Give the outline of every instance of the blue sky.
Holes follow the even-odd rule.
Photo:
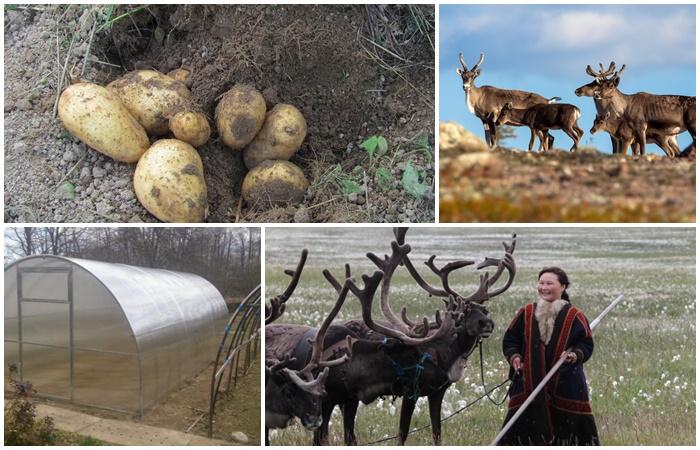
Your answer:
[[[589,134],[595,115],[593,98],[575,96],[574,89],[593,80],[584,70],[588,64],[597,69],[599,63],[609,64],[613,59],[619,69],[624,63],[628,66],[621,76],[620,90],[625,93],[644,91],[656,94],[696,95],[695,61],[695,5],[440,5],[440,121],[454,120],[483,139],[483,127],[480,120],[467,110],[460,77],[456,73],[459,52],[463,52],[470,69],[478,60],[481,51],[485,54],[481,75],[476,80],[476,86],[488,85],[536,92],[546,97],[560,96],[563,102],[577,105],[583,114],[578,124],[585,132],[581,145],[593,145],[606,152],[612,152],[608,133]],[[517,138],[505,142],[510,146],[526,149],[530,131],[520,126]],[[571,148],[571,139],[560,131],[553,131],[557,147]],[[681,150],[693,140],[685,131],[678,138]],[[647,148],[650,152],[664,154],[657,146],[652,144]]]

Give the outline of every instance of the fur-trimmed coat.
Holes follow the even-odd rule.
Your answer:
[[[517,355],[521,356],[522,370],[516,376],[511,366],[511,377],[513,381],[509,390],[508,412],[504,425],[509,420],[567,348],[572,348],[578,357],[574,364],[564,364],[500,442],[501,445],[599,445],[597,430],[592,412],[583,365],[591,356],[594,345],[588,321],[581,310],[561,299],[544,306],[541,302],[529,304],[519,310],[506,331],[503,341],[503,352],[509,362]]]

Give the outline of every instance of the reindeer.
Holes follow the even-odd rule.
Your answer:
[[[345,363],[350,355],[344,355],[337,359],[321,361],[321,346],[329,326],[340,309],[348,293],[348,286],[340,289],[335,305],[318,330],[314,330],[310,360],[299,371],[293,368],[298,359],[286,353],[282,359],[266,347],[266,381],[265,392],[266,400],[265,411],[266,445],[269,445],[269,429],[287,427],[295,417],[299,418],[303,426],[310,430],[316,430],[321,424],[321,402],[326,393],[324,386],[331,366]],[[284,313],[286,302],[296,288],[308,254],[307,250],[303,250],[301,258],[295,271],[284,271],[293,278],[284,293],[270,300],[270,307],[266,307],[266,337],[277,328],[294,328],[294,325],[269,325]],[[322,367],[324,369],[314,377],[314,371]]]
[[[578,148],[578,144],[584,132],[578,125],[577,121],[580,117],[580,111],[576,106],[568,104],[539,104],[526,108],[514,108],[512,103],[508,102],[502,108],[496,120],[497,124],[509,123],[520,126],[529,126],[531,133],[531,143],[536,134],[540,140],[538,151],[549,150],[548,130],[553,129],[561,129],[574,141],[574,145],[569,149],[573,152]]]
[[[593,93],[595,99],[601,101],[603,110],[598,112],[599,117],[610,111],[613,118],[622,117],[633,130],[634,137],[639,145],[639,153],[644,155],[646,147],[646,135],[648,129],[665,130],[677,130],[681,132],[687,129],[692,136],[694,146],[696,142],[695,125],[695,97],[675,95],[655,95],[644,92],[628,95],[619,91],[620,76],[627,66],[623,65],[619,71],[615,71],[615,65],[612,61],[609,69],[603,73],[607,78],[596,77]],[[590,75],[594,76],[598,75],[588,66],[586,71]],[[618,147],[618,152],[625,153],[627,149]]]
[[[590,132],[594,134],[602,130],[607,132],[621,144],[620,148],[625,149],[623,154],[626,154],[626,150],[635,140],[634,135],[634,131],[628,123],[623,118],[612,118],[609,110],[603,117],[597,115]],[[663,149],[666,155],[671,158],[681,154],[675,136],[681,130],[677,127],[671,128],[662,130],[649,128],[646,132],[646,136],[647,140],[656,144]],[[634,155],[639,155],[639,146],[635,144],[634,149]]]
[[[597,118],[604,118],[608,112],[612,113],[613,102],[611,100],[602,98],[596,96],[596,92],[600,90],[602,84],[611,80],[615,73],[615,62],[613,61],[606,70],[601,63],[599,72],[594,71],[589,64],[586,68],[586,73],[594,78],[594,81],[579,87],[574,91],[577,96],[584,96],[593,97],[597,113]],[[656,128],[652,123],[648,128],[646,134],[646,139],[659,145],[670,158],[681,153],[680,152],[675,135],[684,130],[677,127]],[[621,152],[620,139],[611,133],[612,153],[616,154]],[[634,137],[631,143],[633,146],[635,154],[641,154],[640,145]],[[610,117],[610,120],[616,120],[616,117]],[[629,126],[625,125],[625,129],[631,129]]]
[[[502,89],[490,86],[476,87],[474,82],[481,72],[480,66],[484,60],[484,53],[480,54],[479,60],[472,68],[468,69],[461,52],[458,58],[462,67],[457,69],[457,73],[461,76],[465,93],[467,106],[470,112],[474,113],[483,122],[486,144],[492,147],[497,145],[496,120],[503,106],[509,102],[516,108],[527,108],[536,104],[547,103],[553,103],[561,99],[557,96],[547,99],[539,94],[518,90]],[[534,137],[532,134],[528,149],[532,151],[534,143]],[[553,145],[554,138],[550,136],[549,146]],[[505,125],[517,125],[506,122]]]
[[[479,287],[471,296],[462,296],[449,286],[449,275],[453,271],[474,263],[473,261],[454,261],[439,269],[434,263],[434,256],[426,263],[441,279],[444,288],[436,288],[427,283],[415,269],[407,255],[412,249],[404,242],[406,229],[399,229],[395,231],[396,239],[392,244],[392,254],[382,259],[371,253],[367,255],[380,269],[371,276],[363,275],[364,288],[360,288],[351,280],[348,287],[361,300],[363,320],[351,320],[339,326],[334,325],[329,332],[336,326],[335,337],[325,340],[326,350],[336,354],[348,345],[352,358],[346,363],[332,367],[326,382],[327,395],[323,400],[323,424],[314,433],[314,445],[328,444],[328,424],[335,405],[340,405],[343,415],[345,444],[355,445],[354,423],[359,402],[370,403],[382,395],[403,396],[398,443],[403,444],[407,438],[412,414],[419,396],[428,396],[434,443],[439,446],[441,439],[440,415],[442,399],[449,386],[461,378],[467,358],[480,339],[488,337],[494,326],[483,303],[505,291],[511,284],[515,274],[515,266],[512,256],[515,240],[509,246],[504,244],[507,253],[503,259],[486,258],[477,268],[498,266],[495,275],[482,274]],[[446,298],[443,315],[436,311],[435,322],[424,320],[415,323],[410,320],[404,307],[399,320],[389,305],[390,284],[394,271],[400,264],[404,265],[420,286],[430,294]],[[386,321],[376,321],[371,317],[372,300],[381,283],[381,309]],[[504,271],[508,271],[509,279],[501,288],[488,292]],[[343,288],[326,269],[324,275],[337,291]],[[346,280],[350,279],[350,269],[346,264]]]

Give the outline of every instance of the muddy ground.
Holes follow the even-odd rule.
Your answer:
[[[264,94],[269,108],[280,101],[298,106],[308,123],[308,136],[292,162],[300,166],[312,184],[301,206],[262,211],[239,205],[240,187],[245,172],[241,154],[222,145],[216,134],[199,151],[204,163],[209,196],[209,222],[431,222],[434,218],[433,170],[434,120],[434,6],[327,5],[323,6],[186,5],[138,6],[37,5],[24,7],[5,6],[5,222],[146,222],[157,221],[135,199],[132,180],[134,165],[114,162],[69,136],[52,113],[64,71],[66,82],[87,81],[105,84],[131,70],[151,68],[165,72],[184,65],[194,69],[192,93],[212,120],[217,99],[237,82],[253,84]],[[383,135],[389,143],[387,153],[371,162],[361,143],[373,135]],[[407,169],[415,168],[424,194],[408,193],[404,187]]]
[[[562,150],[538,153],[500,147],[490,151],[483,141],[452,121],[440,125],[440,222],[451,222],[695,222],[696,163],[694,154],[689,158],[668,158],[655,155],[634,156],[615,156],[604,154],[592,148],[584,148],[575,153]]]

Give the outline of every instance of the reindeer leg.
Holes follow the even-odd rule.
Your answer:
[[[329,426],[330,418],[335,407],[335,403],[324,401],[322,405],[322,423],[320,427],[314,431],[313,438],[313,446],[320,446],[318,445],[329,446]]]
[[[619,140],[615,137],[611,135],[610,137],[611,139],[612,149],[612,153],[615,154],[619,153]]]
[[[400,418],[399,431],[397,443],[399,445],[404,445],[407,438],[410,427],[411,420],[416,404],[416,400],[409,398],[411,397],[407,395],[402,398],[401,413]]]
[[[647,125],[648,124],[644,123],[634,128],[635,132],[635,136],[639,144],[639,150],[641,155],[645,155],[646,139],[646,135]]]
[[[535,140],[535,133],[533,129],[530,129],[531,133],[530,140],[528,146],[528,151],[531,152],[532,152]]]
[[[568,129],[563,129],[563,130],[573,141],[573,145],[570,150],[571,152],[575,152],[577,149],[579,140],[579,136],[578,131],[574,128],[573,127]]]
[[[429,404],[429,409],[430,413],[434,444],[436,446],[441,446],[441,407],[445,393],[449,385],[428,396]]]
[[[553,148],[554,140],[555,139],[553,135],[549,134],[547,134],[547,151],[549,148]]]
[[[344,439],[345,445],[350,445],[354,446],[357,445],[357,440],[354,431],[354,425],[359,402],[356,398],[345,402],[342,409],[344,430]]]
[[[495,123],[493,119],[489,119],[489,125],[491,136],[492,142],[491,147],[494,147],[498,145],[497,130],[496,124]]]
[[[484,128],[484,132],[486,144],[490,147],[492,146],[490,128],[487,121],[482,119],[482,123]]]

